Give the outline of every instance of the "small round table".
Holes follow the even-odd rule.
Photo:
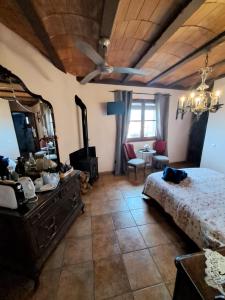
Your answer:
[[[145,160],[145,164],[146,163],[151,166],[152,166],[152,157],[156,152],[155,150],[151,149],[150,150],[140,149],[139,151],[138,149],[138,154],[139,152],[142,156],[142,160],[143,159]]]

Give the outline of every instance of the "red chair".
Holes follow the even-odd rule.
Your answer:
[[[165,166],[168,166],[169,162],[169,158],[166,156],[164,154],[166,150],[166,145],[167,145],[166,141],[162,140],[158,140],[153,143],[153,148],[156,152],[156,155],[153,156],[152,163],[153,168],[160,169],[164,169]]]
[[[126,143],[123,145],[124,151],[124,153],[126,158],[128,170],[129,171],[129,167],[133,167],[135,171],[135,177],[137,180],[137,171],[139,167],[143,167],[144,171],[144,176],[145,174],[145,172],[146,164],[144,160],[140,158],[137,158],[136,153],[135,153],[133,144]],[[129,176],[129,172],[128,173]]]

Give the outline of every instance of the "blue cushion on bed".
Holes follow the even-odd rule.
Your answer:
[[[166,167],[163,172],[163,176],[162,179],[164,179],[166,181],[170,181],[174,183],[181,183],[179,182],[183,180],[187,177],[187,173],[185,171],[176,169],[175,168],[167,167]]]

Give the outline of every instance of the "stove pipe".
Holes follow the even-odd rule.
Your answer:
[[[87,109],[85,105],[80,98],[76,95],[75,96],[75,103],[80,107],[82,115],[82,123],[83,139],[83,143],[87,157],[89,156],[88,139],[88,132],[87,115]]]

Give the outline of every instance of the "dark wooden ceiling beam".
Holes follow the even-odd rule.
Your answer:
[[[114,22],[115,18],[119,3],[119,0],[105,0],[104,3],[103,14],[102,18],[100,34],[100,38],[103,37],[110,38]]]
[[[182,66],[187,63],[205,53],[211,49],[224,42],[225,40],[225,31],[224,31],[218,35],[214,38],[197,49],[175,64],[152,79],[153,80],[148,81],[147,86],[151,86],[159,80],[165,77],[169,74]]]
[[[65,70],[64,66],[57,53],[52,44],[48,34],[33,5],[31,0],[16,0],[17,3],[26,17],[37,36],[42,43],[46,50],[49,58],[52,63],[58,68],[62,71],[65,72]]]
[[[119,3],[119,0],[104,0],[103,14],[102,17],[100,32],[100,39],[102,38],[106,38],[110,39],[114,22],[115,18]],[[103,49],[99,44],[99,54],[103,56],[105,56],[105,50],[107,49]]]
[[[91,85],[91,83],[98,84],[104,84],[124,86],[124,83],[121,82],[117,80],[113,79],[105,79],[99,80],[101,79],[97,79],[93,82],[90,82]],[[146,87],[146,84],[139,81],[130,81],[126,83],[126,86],[137,87]],[[164,85],[158,84],[155,84],[151,87],[158,88],[168,88]],[[83,78],[78,78],[78,82],[79,81]],[[182,88],[178,88],[179,89],[183,90]],[[177,91],[177,87],[176,89]]]
[[[181,11],[177,12],[170,21],[169,24],[165,24],[165,26],[162,31],[157,38],[150,46],[144,54],[139,60],[133,67],[137,68],[141,68],[165,43],[179,28],[179,27],[183,25],[185,21],[191,17],[195,11],[197,11],[199,8],[206,0],[194,0],[190,1],[183,1],[184,5],[181,9]],[[122,82],[127,82],[134,75],[126,75]]]

